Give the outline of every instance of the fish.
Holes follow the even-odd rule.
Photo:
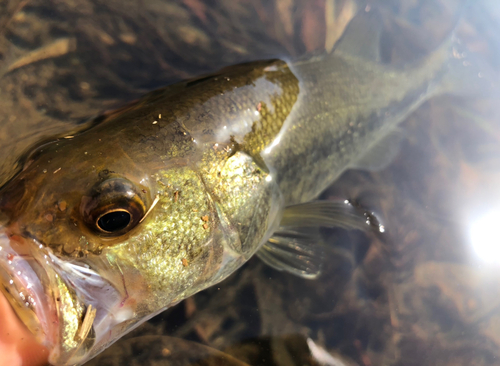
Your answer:
[[[362,12],[351,21],[332,53],[288,61],[274,59],[231,66],[220,72],[158,89],[125,106],[97,117],[89,129],[39,144],[22,158],[22,169],[0,189],[0,289],[24,324],[48,350],[51,365],[81,365],[137,326],[188,297],[225,279],[255,255],[276,269],[312,279],[321,274],[322,247],[317,234],[319,225],[352,229],[383,231],[383,225],[369,212],[350,201],[317,201],[318,195],[348,169],[381,169],[395,156],[401,136],[397,126],[426,100],[439,94],[492,86],[487,72],[472,62],[455,36],[415,63],[398,67],[380,61],[380,18],[373,12]]]

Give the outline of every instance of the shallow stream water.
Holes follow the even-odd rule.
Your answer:
[[[322,198],[351,199],[377,213],[387,231],[377,235],[339,229],[322,231],[326,249],[324,272],[317,281],[303,280],[267,267],[255,258],[225,281],[186,300],[132,332],[86,365],[256,365],[271,366],[300,365],[500,365],[500,240],[497,233],[500,220],[500,132],[498,95],[442,96],[425,103],[402,124],[405,136],[398,157],[381,172],[348,171],[323,194]],[[384,60],[400,65],[411,63],[442,42],[454,30],[470,50],[500,73],[500,4],[493,0],[474,1],[465,11],[461,2],[449,0],[392,0],[388,1],[320,0],[227,0],[215,1],[193,0],[110,1],[90,0],[6,0],[0,3],[0,181],[3,185],[18,170],[17,161],[30,146],[55,134],[68,133],[102,112],[116,108],[157,87],[242,62],[276,57],[289,58],[330,51],[350,19],[360,10],[375,6],[392,20],[385,29]]]

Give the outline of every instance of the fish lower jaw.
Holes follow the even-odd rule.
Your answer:
[[[130,330],[137,322],[134,301],[126,301],[126,297],[111,283],[84,263],[69,261],[56,257],[50,250],[35,240],[10,235],[5,229],[0,230],[0,290],[6,298],[17,315],[35,337],[37,341],[48,349],[50,365],[80,365],[118,338],[122,334]]]
[[[55,273],[54,286],[58,289],[60,296],[57,303],[58,307],[59,325],[61,335],[57,347],[53,348],[48,360],[54,365],[80,365],[92,357],[108,344],[113,342],[121,332],[116,330],[133,322],[136,316],[135,309],[126,302],[127,296],[125,296],[108,280],[104,278],[87,264],[76,260],[68,261],[57,257],[50,252],[48,260]]]
[[[87,268],[77,264],[66,263],[56,257],[40,243],[30,239],[18,238],[14,241],[4,232],[0,232],[0,290],[6,298],[14,311],[40,344],[49,350],[49,361],[51,365],[80,365],[96,352],[94,348],[101,342],[105,344],[109,342],[108,333],[117,324],[129,321],[136,313],[129,307],[120,305],[121,298],[111,285]],[[102,303],[108,306],[103,309]]]
[[[45,269],[33,258],[20,253],[11,246],[10,240],[6,235],[0,234],[0,290],[9,302],[14,311],[21,320],[35,337],[39,343],[50,349],[56,344],[59,336],[57,328],[58,318],[54,299],[45,292],[43,283],[46,279]]]

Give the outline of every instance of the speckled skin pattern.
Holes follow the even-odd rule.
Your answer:
[[[61,294],[72,298],[75,304],[60,305],[57,299],[51,298],[59,315],[58,337],[50,346],[59,350],[51,356],[54,363],[79,363],[95,354],[136,325],[169,306],[225,278],[253,255],[278,226],[283,206],[313,199],[345,169],[432,94],[435,83],[445,71],[449,51],[439,51],[423,62],[405,70],[390,70],[383,66],[340,53],[291,64],[275,60],[246,64],[228,68],[213,76],[175,85],[153,92],[121,109],[104,115],[96,126],[85,132],[40,147],[27,158],[25,168],[1,192],[0,205],[12,234],[23,238],[32,252],[52,253],[56,265],[42,265],[49,273],[65,271],[64,263],[88,267],[114,288],[120,298],[104,307],[102,294],[93,288],[73,292],[68,283],[77,278],[72,274],[57,282],[42,278],[44,286],[56,286]],[[92,198],[92,191],[110,179],[123,179],[132,184],[130,194],[150,211],[128,231],[119,236],[103,235],[89,221],[84,207]],[[83,323],[82,304],[97,307],[96,321],[83,345],[73,340]]]

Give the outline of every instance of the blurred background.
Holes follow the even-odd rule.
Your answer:
[[[364,366],[387,365],[500,365],[500,110],[499,95],[476,95],[467,97],[441,96],[426,103],[403,124],[406,136],[397,159],[381,172],[348,171],[323,194],[322,198],[352,199],[375,212],[385,225],[386,232],[380,235],[326,228],[322,233],[326,246],[325,271],[317,281],[304,280],[270,269],[254,258],[224,282],[202,292],[155,317],[104,352],[87,365],[257,365],[270,366],[307,365]],[[18,172],[18,158],[37,141],[83,127],[92,117],[119,106],[163,85],[217,70],[231,64],[269,58],[293,58],[331,52],[349,21],[359,11],[377,7],[386,20],[382,49],[386,64],[406,65],[421,58],[455,32],[474,56],[500,74],[500,3],[494,0],[465,1],[449,0],[9,0],[0,0],[0,185]]]

